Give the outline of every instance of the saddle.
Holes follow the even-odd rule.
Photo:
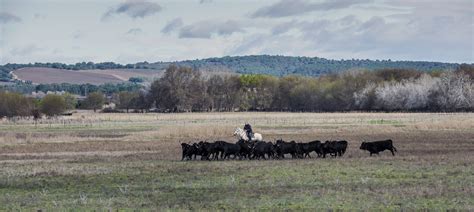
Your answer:
[[[248,137],[250,141],[255,139],[254,134],[253,132],[248,132],[247,134],[247,138]]]

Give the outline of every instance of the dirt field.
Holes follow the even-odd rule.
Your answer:
[[[121,69],[99,70],[80,70],[78,71],[61,69],[47,68],[29,67],[27,68],[23,68],[13,71],[14,75],[19,79],[32,81],[34,83],[43,83],[47,84],[52,83],[62,83],[81,84],[88,83],[97,85],[107,83],[117,83],[127,81],[131,77],[143,77],[152,79],[160,77],[163,71],[154,70],[136,69]]]
[[[31,120],[12,121],[0,120],[0,210],[37,209],[115,209],[119,208],[211,210],[222,209],[379,209],[461,209],[474,210],[474,113],[437,114],[417,113],[201,113],[175,114],[94,114],[90,112],[77,112],[73,116],[52,120],[43,120],[35,126]],[[349,140],[349,148],[343,158],[327,158],[237,161],[181,161],[180,143],[202,140],[210,141],[220,139],[236,142],[231,135],[236,127],[242,127],[245,122],[251,122],[255,132],[262,133],[265,140],[273,141],[278,138],[300,141],[342,139]],[[369,157],[369,153],[358,149],[361,142],[391,138],[399,153],[394,157],[388,152],[382,152],[380,156]]]
[[[151,81],[155,79],[159,78],[163,75],[163,71],[158,70],[142,69],[109,69],[105,70],[80,70],[81,73],[99,73],[108,75],[113,76],[123,81],[127,81],[132,77],[139,77],[147,79]]]
[[[49,68],[31,67],[27,67],[25,68],[21,68],[13,71],[14,76],[18,79],[31,81],[34,83],[42,84],[60,83],[83,84],[88,83],[96,85],[108,83],[118,83],[127,81],[132,77],[140,77],[150,82],[163,76],[164,71],[160,70],[142,69],[113,69],[101,70],[97,69],[91,70],[70,70]],[[200,71],[205,78],[215,75],[225,76],[236,75],[236,73],[223,71]]]

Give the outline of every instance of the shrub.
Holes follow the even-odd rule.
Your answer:
[[[50,117],[54,116],[59,115],[65,111],[67,107],[67,105],[65,100],[62,96],[53,94],[48,94],[41,100],[40,107],[40,112]]]

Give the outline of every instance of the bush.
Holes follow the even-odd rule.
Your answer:
[[[86,109],[93,109],[95,113],[97,109],[101,109],[105,101],[104,96],[102,93],[98,92],[91,92],[82,103],[82,107]]]
[[[122,113],[122,111],[117,109],[111,108],[104,108],[102,111],[102,113]]]
[[[62,96],[53,94],[48,94],[41,100],[40,107],[40,112],[50,117],[54,116],[59,115],[65,111],[67,107],[67,105],[65,100]]]
[[[20,117],[24,117],[31,116],[34,108],[34,104],[33,99],[28,98],[18,93],[14,93],[4,92],[0,91],[0,118],[6,117],[10,118],[20,116]]]

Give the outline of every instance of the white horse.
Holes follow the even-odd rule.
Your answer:
[[[237,127],[233,135],[239,137],[239,139],[242,139],[246,141],[249,141],[249,139],[246,132],[242,129]],[[251,141],[263,141],[263,138],[261,134],[259,133],[253,133],[253,138],[252,136]]]

